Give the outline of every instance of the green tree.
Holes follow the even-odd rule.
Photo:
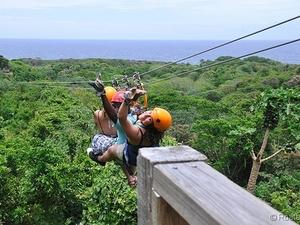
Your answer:
[[[262,163],[272,158],[284,150],[290,150],[287,147],[293,148],[291,150],[295,150],[296,145],[299,143],[299,135],[295,134],[294,139],[292,143],[288,143],[284,142],[276,145],[273,144],[272,146],[274,153],[267,157],[263,158],[263,155],[267,146],[269,137],[270,135],[270,131],[277,127],[279,119],[286,120],[291,120],[295,123],[299,125],[299,124],[300,106],[299,104],[300,100],[300,94],[299,89],[285,89],[281,88],[264,92],[261,96],[258,107],[263,110],[264,116],[264,125],[265,131],[263,140],[259,151],[256,153],[251,149],[252,167],[250,175],[248,182],[247,189],[249,192],[253,192],[255,188],[256,182]],[[300,131],[299,126],[298,127],[298,131]]]
[[[5,58],[1,55],[0,56],[0,70],[3,69],[9,69],[9,60]]]

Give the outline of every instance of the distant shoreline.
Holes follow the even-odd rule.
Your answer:
[[[29,58],[47,60],[78,59],[93,59],[98,58],[105,59],[128,60],[163,62],[173,62],[215,46],[225,43],[227,41],[215,40],[103,40],[57,39],[2,39],[0,41],[0,54],[9,59]],[[286,42],[285,40],[244,40],[192,58],[182,62],[183,63],[197,64],[202,60],[214,60],[221,56],[230,56],[235,57],[269,47],[278,44]],[[257,55],[258,56],[289,64],[300,64],[300,46],[297,42],[293,44],[265,52]]]

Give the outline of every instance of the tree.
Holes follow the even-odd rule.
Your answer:
[[[263,155],[266,149],[271,131],[277,127],[280,119],[287,121],[288,120],[293,120],[297,124],[299,124],[299,116],[300,108],[299,104],[300,100],[300,96],[299,89],[285,89],[281,88],[281,89],[272,90],[262,93],[258,106],[259,109],[263,109],[264,113],[264,128],[265,130],[264,137],[259,151],[256,155],[253,150],[251,151],[252,163],[252,167],[250,175],[248,182],[247,189],[249,192],[253,193],[262,163],[266,161],[271,159],[284,150],[295,150],[298,141],[295,132],[295,139],[294,143],[280,143],[276,145],[272,144],[272,148],[273,152],[270,156],[263,158]]]
[[[0,56],[0,69],[8,69],[9,67],[9,60],[5,58],[1,55]]]

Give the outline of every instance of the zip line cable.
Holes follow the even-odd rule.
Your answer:
[[[66,82],[62,81],[42,81],[38,82],[32,81],[25,81],[23,82],[18,82],[18,84],[34,84],[38,85],[49,84],[49,83],[51,84],[55,83],[66,84],[79,84],[88,82],[86,81],[70,81]]]
[[[268,27],[262,29],[243,36],[235,39],[216,46],[192,55],[183,58],[173,62],[169,63],[139,74],[140,78],[141,77],[152,72],[169,66],[185,60],[205,53],[230,44],[239,41],[243,39],[254,35],[273,28],[300,18],[300,16],[297,16],[278,23]],[[74,81],[66,82],[52,81],[38,82],[31,81],[27,82],[18,82],[18,84],[41,84],[41,85],[50,83],[53,84],[57,83],[64,84],[78,84],[87,83],[90,81]],[[111,81],[101,81],[104,83],[112,83],[112,79]],[[121,80],[116,80],[119,81],[123,81]],[[282,45],[278,45],[279,47]],[[254,54],[258,53],[256,52],[257,53],[252,53]]]
[[[59,87],[64,88],[78,89],[82,89],[91,90],[91,88],[87,87],[72,86],[58,85],[50,85],[46,84],[46,86],[40,85],[38,85],[32,84],[31,87],[39,87],[41,88],[46,87],[44,88],[52,87],[61,88]]]
[[[273,49],[277,48],[294,43],[300,41],[300,37],[299,39],[297,39],[273,46],[263,49],[253,52],[245,54],[241,56],[218,62],[205,66],[191,70],[185,71],[181,73],[171,76],[164,78],[158,80],[153,82],[147,83],[148,85],[152,85],[160,82],[163,81],[183,75],[193,72],[205,69],[212,67],[230,62],[243,58],[253,55],[263,52]],[[49,83],[50,84],[56,83],[69,84],[73,84],[77,82],[48,82],[44,83],[26,82],[18,82],[21,83],[26,84],[30,84],[34,86],[41,86]],[[57,87],[74,88],[87,89],[91,89],[89,88],[72,87],[66,86],[57,86],[53,85],[51,86],[46,86],[49,87]],[[86,83],[90,81],[82,82],[84,81],[78,83]]]
[[[29,81],[27,82],[16,82],[19,84],[34,84],[38,85],[51,84],[56,84],[54,83],[61,84],[82,84],[90,82],[91,81],[71,81],[67,82],[53,81],[49,81],[41,82],[43,81],[39,82]],[[111,81],[102,81],[105,83],[111,83]]]
[[[173,62],[168,63],[163,65],[140,74],[138,75],[141,77],[144,75],[148,74],[157,70],[173,65],[177,63],[194,57],[208,52],[225,46],[241,40],[246,38],[257,34],[268,30],[284,24],[300,18],[300,15],[294,17],[283,21],[265,28],[259,30],[243,36],[235,39],[216,46],[205,50],[194,54],[183,58]],[[108,83],[112,81],[103,81],[104,83]],[[119,82],[120,81],[122,81],[122,79],[118,80],[119,79],[115,79]],[[120,77],[120,75],[117,76]]]
[[[299,39],[297,39],[287,42],[273,46],[260,50],[250,53],[237,57],[222,61],[218,62],[205,66],[191,70],[187,71],[164,78],[161,79],[150,83],[147,84],[150,85],[166,80],[183,75],[200,70],[206,69],[212,67],[223,64],[240,59],[246,57],[257,54],[263,52],[280,47],[300,41],[300,37]]]
[[[300,18],[300,16],[297,16],[284,21],[283,21],[268,27],[262,29],[249,34],[245,35],[241,37],[224,43],[208,49],[194,54],[178,60],[174,62],[168,63],[159,67],[153,69],[146,72],[140,74],[140,76],[142,76],[144,75],[163,68],[191,58],[202,54],[213,50],[230,44],[238,41],[243,39],[254,35],[262,32],[289,22]]]
[[[43,84],[39,83],[39,84],[27,82],[23,83],[20,85],[25,84],[26,84],[27,87],[44,88],[50,88],[48,87],[53,88],[51,87],[56,88],[66,88],[76,90],[90,90],[92,89],[88,87],[72,86],[66,86],[66,84],[58,85],[51,85],[52,83]],[[9,84],[8,87],[12,86],[14,84]],[[19,84],[21,83],[16,83]]]

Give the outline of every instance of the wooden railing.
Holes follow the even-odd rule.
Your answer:
[[[297,224],[280,213],[261,200],[251,194],[208,165],[206,156],[187,146],[173,147],[147,148],[141,149],[138,158],[138,225],[242,225],[246,224],[253,225],[268,224],[272,225],[279,224]]]

